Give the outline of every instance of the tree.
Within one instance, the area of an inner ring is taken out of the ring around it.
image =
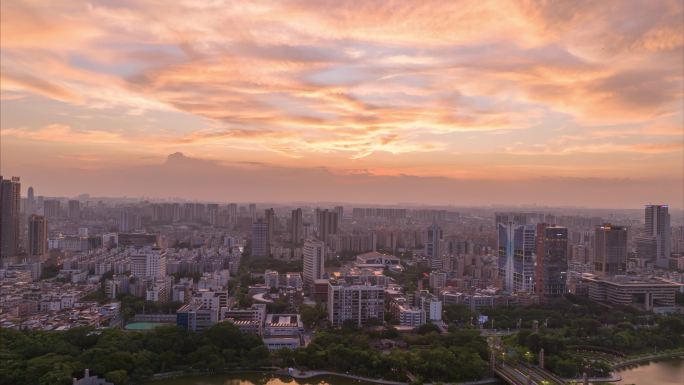
[[[64,332],[64,340],[68,341],[82,351],[87,349],[93,346],[97,343],[99,337],[97,333],[94,328],[90,327],[77,327],[68,330]]]
[[[383,330],[382,335],[383,338],[392,339],[397,338],[400,336],[398,331],[396,327],[392,326],[388,326]]]
[[[265,364],[269,356],[269,350],[262,343],[261,345],[255,346],[248,351],[246,355],[248,365],[251,366],[257,367]]]
[[[439,327],[434,324],[430,323],[426,323],[426,324],[421,325],[415,329],[415,332],[422,335],[430,333],[439,333],[440,331]]]
[[[293,351],[287,348],[282,348],[277,350],[271,355],[274,366],[275,365],[283,367],[289,367],[295,364],[294,359],[294,355]]]
[[[270,313],[285,313],[289,311],[290,309],[290,304],[288,300],[284,298],[279,298],[275,301],[270,303],[267,303],[267,312]]]
[[[126,371],[124,370],[116,370],[108,372],[104,375],[104,377],[107,381],[111,382],[115,385],[126,385],[128,382],[128,376]]]
[[[0,340],[2,344],[0,351],[0,385],[43,384],[70,384],[73,376],[80,375],[86,367],[95,375],[99,375],[118,385],[130,382],[142,382],[157,372],[187,369],[191,366],[197,369],[213,371],[223,369],[228,361],[233,366],[245,368],[258,367],[268,362],[269,352],[259,337],[253,334],[243,333],[231,323],[220,323],[202,333],[191,333],[174,326],[165,326],[146,333],[138,332],[127,332],[117,329],[96,330],[86,327],[73,329],[63,332],[23,331],[0,329]]]
[[[466,306],[462,304],[453,304],[444,306],[444,318],[447,323],[465,323],[476,317],[476,314],[473,312]]]
[[[216,346],[210,345],[204,345],[194,352],[189,355],[188,359],[192,364],[193,367],[199,369],[206,369],[212,371],[214,371],[220,368],[224,365],[224,361],[222,356]]]
[[[520,345],[524,346],[528,346],[527,341],[528,337],[533,333],[529,330],[523,329],[524,330],[520,330],[517,334],[517,343]]]
[[[315,306],[301,305],[299,309],[302,321],[307,329],[312,329],[315,327],[320,326],[321,322],[326,318],[327,314],[325,310],[321,304],[317,303]]]
[[[349,332],[353,332],[358,330],[358,323],[356,320],[352,319],[348,319],[344,321],[343,322],[341,327],[343,332],[347,333]]]
[[[579,374],[578,365],[577,363],[571,360],[565,359],[558,359],[553,367],[554,371],[561,376],[567,378],[571,378],[576,376]]]
[[[684,320],[680,317],[670,316],[666,316],[662,318],[662,319],[658,321],[658,327],[668,332],[675,333],[680,333],[678,334],[684,333]]]

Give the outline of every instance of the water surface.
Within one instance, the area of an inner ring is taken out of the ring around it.
[[[678,359],[654,362],[626,369],[619,372],[623,380],[616,383],[620,385],[634,384],[639,385],[684,385],[684,360]]]
[[[378,385],[372,383],[331,376],[321,376],[310,379],[295,379],[279,376],[268,373],[241,373],[189,376],[148,382],[144,385]],[[615,384],[620,385],[634,384],[639,385],[684,385],[684,360],[677,359],[653,362],[626,369],[619,372],[623,379]]]

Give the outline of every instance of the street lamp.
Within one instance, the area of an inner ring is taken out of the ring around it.
[[[530,351],[528,351],[524,354],[526,361],[527,359],[528,364],[531,364],[533,355],[532,354]]]

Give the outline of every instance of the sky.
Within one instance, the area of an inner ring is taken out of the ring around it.
[[[684,18],[682,0],[550,1],[146,1],[14,1],[1,2],[0,67],[0,171],[4,176],[18,175],[40,195],[76,195],[173,197],[221,201],[341,201],[375,203],[575,205],[589,207],[638,207],[646,203],[664,203],[684,207]]]

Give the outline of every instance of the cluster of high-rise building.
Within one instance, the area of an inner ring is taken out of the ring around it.
[[[49,320],[52,328],[77,310],[88,320],[106,320],[88,315],[93,308],[81,299],[97,289],[114,304],[124,293],[155,302],[181,302],[176,314],[137,314],[139,322],[172,322],[194,332],[220,322],[231,322],[244,331],[261,335],[269,348],[296,347],[304,343],[300,318],[296,311],[301,303],[317,303],[324,307],[330,326],[364,326],[394,321],[400,328],[412,328],[431,322],[442,327],[442,304],[459,304],[477,312],[489,307],[526,305],[556,298],[570,292],[600,301],[638,306],[647,309],[667,309],[673,307],[674,293],[684,281],[684,226],[672,224],[668,205],[647,205],[639,217],[631,213],[602,217],[568,212],[496,212],[492,209],[470,209],[460,212],[439,208],[367,207],[347,209],[334,203],[327,207],[195,202],[154,202],[125,199],[60,198],[36,196],[32,187],[22,199],[20,178],[0,179],[0,284],[21,288],[2,298],[6,316],[1,321],[8,327],[23,327],[18,316]],[[263,273],[251,271],[251,279],[263,279],[237,292],[228,282],[240,273],[244,254],[250,263],[269,265]],[[408,268],[420,268],[426,274],[401,287],[392,277]],[[46,268],[70,289],[61,293],[62,287],[34,285],[43,278]],[[268,314],[266,307],[275,301],[289,312]],[[275,266],[297,266],[280,262],[301,262],[301,268],[278,271]]]
[[[627,274],[627,269],[629,252],[628,243],[628,227],[607,223],[596,225],[591,243],[587,242],[571,245],[569,228],[540,222],[534,223],[526,213],[499,213],[495,216],[498,233],[498,246],[499,268],[502,288],[509,292],[534,292],[543,298],[562,296],[567,290],[566,286],[570,271],[574,271],[572,260],[578,261],[587,268],[575,272],[584,273],[594,273],[607,278]],[[636,239],[636,257],[658,268],[668,268],[671,255],[670,228],[670,219],[667,205],[646,205],[645,210],[645,236]]]
[[[13,257],[18,254],[20,245],[19,241],[20,233],[20,191],[21,187],[20,182],[20,178],[16,177],[9,179],[4,179],[0,175],[0,256],[3,260]]]

